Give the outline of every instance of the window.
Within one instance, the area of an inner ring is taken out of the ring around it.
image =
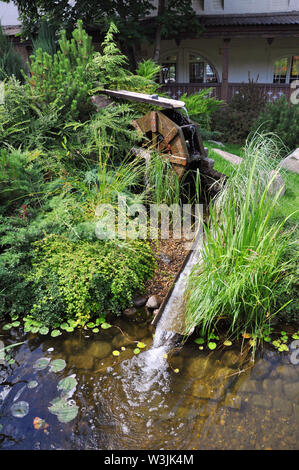
[[[175,55],[171,56],[169,56],[165,59],[161,65],[162,65],[161,78],[161,82],[166,84],[169,83],[175,83],[177,80],[177,59]]]
[[[213,83],[217,82],[217,80],[215,72],[211,65],[206,62],[202,57],[194,54],[189,54],[189,83]]]
[[[273,83],[290,83],[295,80],[299,80],[299,54],[291,57],[287,57],[277,60],[274,64]]]

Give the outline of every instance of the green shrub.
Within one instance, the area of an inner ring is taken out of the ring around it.
[[[291,150],[299,146],[299,106],[288,102],[285,96],[283,96],[275,102],[269,102],[253,124],[252,129],[253,133],[257,130],[261,132],[272,132],[278,135],[283,143]]]
[[[182,95],[181,99],[185,104],[189,117],[200,125],[201,129],[212,133],[211,126],[211,114],[219,109],[223,102],[211,97],[212,88],[202,90],[198,93],[191,95],[186,94]]]
[[[220,132],[222,141],[234,144],[243,144],[247,138],[251,130],[254,123],[266,104],[267,96],[262,88],[257,86],[255,82],[251,80],[248,84],[243,84],[238,91],[232,98],[229,103],[212,114],[212,118],[211,127],[213,131]]]
[[[10,76],[14,75],[17,79],[22,80],[23,78],[21,71],[25,66],[22,58],[14,49],[12,41],[4,33],[0,24],[0,81],[1,81]]]
[[[61,236],[49,236],[37,244],[36,255],[32,270],[27,279],[31,281],[34,294],[33,306],[30,312],[33,317],[48,325],[53,317],[53,312],[62,317],[77,319],[81,325],[95,314],[102,313],[108,310],[116,314],[132,303],[133,294],[143,289],[145,281],[152,275],[154,268],[154,258],[148,245],[140,241],[125,242],[122,246],[119,240],[117,243],[100,241],[94,242],[82,241],[72,242]]]

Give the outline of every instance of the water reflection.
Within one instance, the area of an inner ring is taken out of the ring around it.
[[[63,335],[57,338],[23,335],[21,331],[1,332],[6,345],[16,341],[27,341],[10,353],[16,361],[13,365],[0,365],[0,449],[239,449],[298,449],[299,395],[299,365],[291,364],[289,353],[277,353],[268,345],[259,354],[253,367],[249,357],[240,354],[240,350],[231,348],[210,353],[200,351],[194,343],[189,343],[179,350],[170,342],[171,347],[167,352],[163,344],[151,350],[152,332],[149,325],[120,320],[119,327],[93,334],[86,331]],[[78,384],[72,398],[79,408],[77,418],[63,425],[48,409],[50,403],[58,394],[57,386],[60,380],[75,373]],[[49,367],[43,370],[35,370],[32,365],[41,357],[66,360],[66,368],[59,372],[51,372]],[[23,419],[12,416],[11,406],[19,400],[29,403],[29,411]],[[48,434],[41,429],[34,429],[33,421],[37,416],[49,423]],[[146,343],[146,350],[138,355],[133,353],[137,340]],[[117,358],[112,355],[114,348],[122,352]],[[34,380],[38,385],[34,388],[28,388],[28,384]]]

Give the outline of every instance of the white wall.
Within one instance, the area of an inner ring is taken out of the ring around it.
[[[16,6],[11,2],[7,3],[0,1],[0,21],[2,26],[12,25],[19,25],[20,23],[18,19],[18,10]]]

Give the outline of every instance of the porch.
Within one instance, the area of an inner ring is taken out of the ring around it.
[[[222,83],[206,83],[202,84],[196,83],[169,83],[167,84],[163,84],[161,89],[169,95],[173,99],[180,99],[183,94],[191,95],[199,92],[204,89],[211,89],[211,96],[219,100],[224,98],[223,87]],[[274,101],[278,99],[284,94],[289,101],[292,90],[290,84],[274,83],[257,83],[253,86],[263,89],[268,96],[268,101]],[[230,101],[233,96],[238,93],[240,89],[245,83],[227,83],[227,92],[226,101]]]

